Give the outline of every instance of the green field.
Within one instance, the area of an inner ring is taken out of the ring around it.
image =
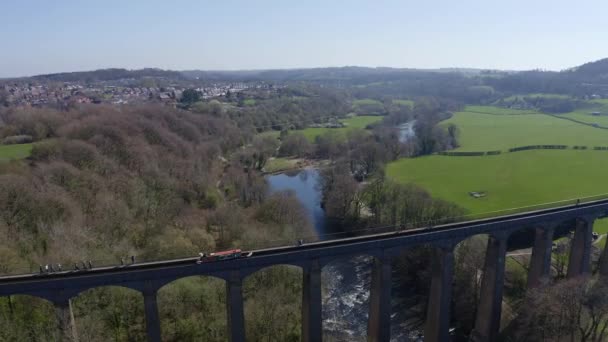
[[[594,102],[597,101],[604,101],[602,100],[589,101],[593,105],[588,108],[578,109],[573,112],[559,115],[564,117],[591,124],[596,124],[603,127],[608,127],[608,102],[604,103],[598,102]],[[603,114],[599,116],[595,116],[591,114],[593,112],[599,112]]]
[[[245,99],[243,102],[244,105],[247,106],[254,106],[256,104],[256,100],[254,99]]]
[[[518,115],[535,114],[539,114],[539,112],[534,110],[521,110],[505,108],[493,106],[481,106],[469,105],[471,106],[466,106],[464,112],[478,113],[496,115]]]
[[[608,219],[599,219],[601,220],[597,220],[594,225],[594,231],[599,233],[600,234],[607,234],[608,232]]]
[[[367,125],[382,120],[384,116],[354,116],[354,117],[343,119],[338,120],[344,123],[348,126],[341,128],[305,128],[307,129],[292,131],[295,132],[302,133],[309,141],[314,142],[315,138],[320,135],[324,134],[328,132],[334,133],[342,135],[350,130],[357,129],[365,129]],[[278,139],[280,135],[280,131],[266,131],[258,134],[258,136],[264,137],[267,136],[273,137]]]
[[[458,204],[472,213],[477,214],[506,209],[524,207],[538,204],[598,195],[608,193],[608,180],[605,175],[608,168],[608,154],[602,151],[546,150],[532,150],[493,156],[469,157],[429,156],[417,158],[405,158],[389,164],[387,168],[388,176],[402,183],[415,183],[430,191],[432,195]],[[474,198],[469,195],[470,191],[485,192],[487,196],[480,198]]]
[[[330,132],[338,134],[343,134],[349,130],[358,129],[365,129],[366,126],[372,123],[379,121],[384,117],[381,116],[356,116],[351,118],[345,119],[341,119],[340,121],[348,125],[342,128],[307,128],[303,130],[297,131],[303,133],[310,141],[314,141],[316,137],[325,133]]]
[[[464,111],[457,113],[441,125],[456,124],[460,130],[459,142],[461,146],[457,151],[480,151],[503,150],[501,155],[477,157],[454,157],[434,155],[417,158],[405,158],[389,164],[387,168],[387,175],[400,183],[412,183],[422,186],[434,196],[458,204],[474,215],[500,215],[500,211],[517,208],[521,212],[527,207],[556,202],[594,196],[608,194],[608,178],[604,175],[608,169],[608,151],[592,151],[593,146],[608,146],[608,130],[601,129],[539,113],[524,113],[516,110],[484,106],[467,106]],[[588,146],[589,150],[534,150],[512,153],[504,152],[513,147],[531,145],[553,145]],[[588,114],[594,109],[584,109],[561,116],[581,121],[590,120],[603,120],[608,128],[608,117],[598,117]],[[608,233],[608,219],[596,221],[594,230],[602,234]],[[485,197],[473,198],[468,192],[484,192]],[[597,108],[608,104],[598,103]]]
[[[359,99],[353,101],[353,106],[358,107],[356,106],[375,105],[382,106],[382,104],[380,101],[372,99]]]
[[[600,129],[543,114],[515,115],[491,115],[475,113],[465,111],[456,113],[448,120],[444,121],[442,125],[454,124],[459,127],[460,133],[459,141],[460,147],[455,151],[476,151],[507,150],[513,147],[531,145],[565,145],[572,146],[576,145],[583,146],[608,146],[608,130]],[[472,106],[468,108],[477,108]]]
[[[593,100],[588,101],[590,102],[604,105],[608,105],[608,99],[595,99]]]
[[[353,101],[352,110],[360,115],[377,114],[383,114],[385,110],[383,103],[377,100],[371,99],[359,99]]]
[[[0,162],[5,162],[10,160],[21,159],[28,157],[31,153],[32,148],[32,144],[21,144],[17,145],[0,145]]]
[[[554,94],[538,93],[534,93],[532,94],[515,95],[504,98],[505,101],[513,101],[517,99],[530,98],[542,98],[561,99],[566,99],[571,98],[571,96],[562,94]]]
[[[415,107],[414,106],[414,101],[410,100],[398,99],[396,99],[392,101],[393,103],[394,104],[402,106],[408,106],[411,108]]]
[[[261,133],[257,134],[259,136],[263,138],[268,136],[271,137],[278,139],[280,135],[280,131],[270,130],[272,131],[265,131]]]
[[[296,166],[297,160],[293,159],[283,158],[275,157],[277,158],[273,158],[269,159],[264,167],[264,171],[267,172],[276,172],[281,170],[285,170],[294,168]]]

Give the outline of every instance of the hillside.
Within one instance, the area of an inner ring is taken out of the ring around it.
[[[108,81],[124,79],[139,79],[148,77],[157,78],[174,79],[179,80],[185,78],[180,72],[151,68],[147,68],[136,70],[130,70],[118,68],[112,68],[110,69],[101,69],[92,71],[72,72],[49,74],[33,76],[33,79],[45,81],[71,82],[80,81]]]

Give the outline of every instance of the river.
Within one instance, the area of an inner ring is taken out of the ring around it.
[[[330,263],[322,269],[323,297],[323,316],[325,333],[333,336],[339,340],[354,340],[365,336],[367,327],[367,313],[369,294],[369,286],[371,270],[369,257],[360,256],[349,260],[340,260]],[[305,209],[319,239],[328,239],[328,225],[324,211],[321,207],[321,195],[318,185],[320,177],[319,171],[314,169],[307,169],[294,172],[266,176],[271,192],[288,191],[294,191],[295,195]]]
[[[323,311],[324,331],[326,335],[331,335],[336,341],[364,341],[366,337],[369,302],[369,291],[371,279],[371,258],[366,256],[357,256],[353,258],[337,260],[325,266],[322,271],[323,297]],[[319,239],[325,240],[330,238],[331,229],[328,225],[324,211],[321,207],[321,195],[318,185],[320,177],[319,171],[314,169],[308,169],[292,172],[266,176],[271,192],[288,191],[294,191],[295,195],[304,207]],[[392,341],[415,341],[403,329],[399,327],[402,323],[398,314],[392,314]]]
[[[416,122],[416,120],[412,120],[397,126],[399,130],[399,140],[402,144],[406,142],[414,137],[415,137],[415,133],[414,126]]]

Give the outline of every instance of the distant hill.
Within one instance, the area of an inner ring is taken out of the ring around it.
[[[372,90],[379,96],[388,91],[420,96],[437,95],[471,99],[467,97],[468,87],[491,86],[494,90],[510,94],[540,93],[567,94],[576,96],[597,95],[608,98],[608,58],[567,69],[560,72],[536,70],[524,71],[507,71],[464,68],[415,69],[407,68],[371,67],[346,66],[340,67],[221,71],[194,70],[174,71],[150,68],[135,70],[130,70],[118,68],[79,72],[61,73],[35,76],[31,78],[22,78],[43,81],[72,82],[76,81],[87,82],[110,81],[130,79],[138,80],[144,78],[162,78],[170,82],[183,81],[193,84],[200,82],[226,82],[259,81],[285,83],[311,82],[332,86],[349,86],[363,88],[368,92]]]
[[[147,68],[136,70],[130,70],[118,68],[110,68],[91,71],[60,73],[32,76],[33,79],[51,81],[65,82],[84,81],[108,81],[124,79],[139,79],[149,77],[181,80],[185,78],[183,74],[179,72],[152,68]]]
[[[566,71],[567,72],[578,76],[583,77],[589,80],[608,80],[608,57],[594,62],[590,62]]]
[[[192,70],[181,72],[188,78],[195,78],[203,80],[223,80],[256,81],[264,80],[275,81],[314,81],[325,82],[329,81],[334,82],[346,81],[354,83],[373,81],[387,81],[399,79],[404,77],[430,73],[463,73],[461,69],[437,69],[433,70],[380,67],[374,68],[368,67],[347,66],[343,67],[312,68],[300,69],[281,69],[259,70],[225,71],[214,71]],[[469,72],[474,69],[468,69]]]

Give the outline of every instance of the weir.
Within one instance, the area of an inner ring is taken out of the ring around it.
[[[302,341],[322,341],[321,271],[323,266],[335,259],[367,254],[374,258],[372,274],[368,328],[368,341],[386,341],[390,340],[391,296],[391,260],[404,249],[425,245],[435,247],[432,263],[432,276],[425,331],[425,341],[444,341],[449,338],[451,298],[453,277],[454,269],[454,247],[460,242],[479,233],[489,235],[485,258],[477,316],[472,338],[476,341],[495,341],[499,333],[507,242],[510,234],[523,229],[535,228],[535,237],[527,287],[541,286],[550,276],[551,247],[554,228],[561,222],[576,221],[568,266],[568,278],[583,276],[591,271],[591,241],[593,222],[600,217],[605,217],[608,211],[608,200],[481,220],[343,239],[254,251],[251,257],[197,264],[194,258],[135,264],[127,267],[102,267],[79,272],[60,272],[43,275],[27,275],[0,277],[0,296],[25,294],[46,299],[55,304],[58,328],[58,340],[75,341],[77,337],[70,301],[81,292],[96,287],[112,285],[134,289],[143,293],[148,341],[161,341],[161,331],[157,300],[158,289],[174,280],[195,275],[207,275],[224,279],[226,283],[226,297],[230,341],[245,341],[242,281],[246,276],[269,266],[285,264],[301,267],[303,271],[302,318]],[[608,253],[604,250],[600,259],[599,273],[604,275],[608,274]]]

